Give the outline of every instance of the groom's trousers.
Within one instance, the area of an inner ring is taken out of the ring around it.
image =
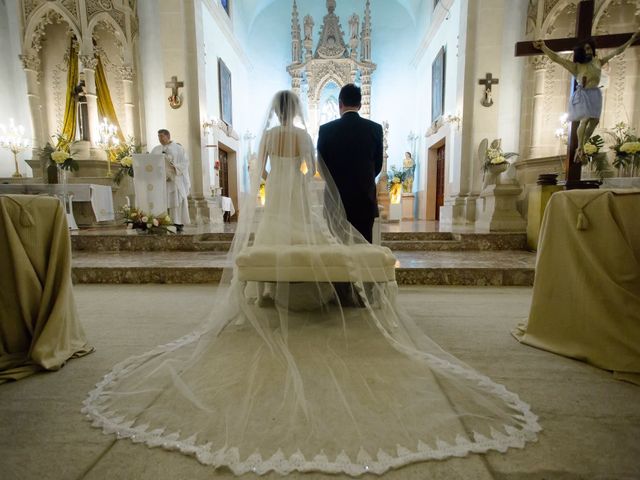
[[[367,242],[372,243],[373,236],[373,232],[374,218],[366,218],[362,219],[348,219],[354,228],[360,232]]]

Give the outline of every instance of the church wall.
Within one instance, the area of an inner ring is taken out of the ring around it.
[[[0,0],[0,46],[0,63],[3,67],[0,71],[0,92],[2,100],[0,104],[0,124],[8,126],[10,117],[14,119],[16,125],[22,125],[25,129],[25,135],[32,143],[32,129],[26,94],[26,80],[18,56],[20,52],[20,17],[17,2],[12,1]],[[11,177],[15,170],[13,158],[13,154],[8,150],[0,148],[0,177]],[[19,169],[22,174],[31,176],[31,170],[23,159],[31,157],[31,150],[27,150],[19,156]]]
[[[202,106],[204,119],[221,119],[219,87],[218,59],[222,60],[231,73],[232,109],[232,121],[233,131],[238,135],[232,136],[224,129],[213,129],[211,142],[232,151],[228,158],[233,164],[229,166],[230,182],[235,178],[235,183],[229,185],[230,195],[237,207],[238,203],[238,192],[246,188],[247,164],[247,157],[244,144],[239,138],[250,128],[252,117],[257,116],[253,106],[249,101],[250,89],[248,77],[251,66],[242,48],[234,36],[230,37],[228,28],[232,23],[225,17],[226,13],[203,7],[202,25],[204,38],[204,79],[206,86],[206,98]],[[205,153],[209,158],[209,174],[212,186],[218,186],[216,178],[218,172],[213,169],[218,152],[210,148]]]
[[[399,6],[391,6],[389,2],[385,2],[386,7],[379,1],[372,3],[372,58],[379,66],[372,76],[371,99],[371,119],[380,122],[385,120],[389,122],[388,144],[388,168],[394,165],[401,169],[405,150],[417,154],[416,162],[424,162],[420,152],[413,152],[412,143],[408,136],[419,132],[420,128],[415,108],[416,96],[421,94],[425,85],[418,80],[416,66],[411,64],[415,52],[410,48],[402,48],[401,45],[416,45],[418,36],[416,25],[408,12]],[[359,13],[357,4],[350,9]],[[387,9],[396,9],[392,13]],[[345,12],[344,19],[348,18]]]
[[[457,58],[459,53],[458,28],[460,20],[460,1],[446,3],[450,11],[443,9],[437,11],[431,18],[434,23],[425,33],[422,43],[428,42],[425,50],[420,51],[420,46],[413,63],[417,63],[416,100],[417,108],[413,107],[410,111],[414,112],[422,146],[416,162],[418,175],[415,181],[418,207],[418,219],[434,219],[435,206],[430,205],[435,199],[435,161],[435,149],[445,143],[445,183],[451,183],[459,156],[460,140],[459,124],[440,122],[436,127],[431,122],[432,102],[432,64],[443,45],[446,51],[445,95],[443,119],[461,114],[461,106],[458,93],[460,72]]]
[[[636,128],[636,134],[640,133],[640,47],[634,47],[629,49],[623,54],[613,59],[605,69],[603,73],[603,83],[605,87],[603,91],[603,114],[599,130],[610,129],[618,123],[623,122]],[[612,4],[607,11],[608,15],[603,16],[602,20],[597,26],[598,33],[613,33],[637,31],[640,27],[636,13],[638,6],[629,1],[618,4]],[[598,51],[599,56],[607,51]]]

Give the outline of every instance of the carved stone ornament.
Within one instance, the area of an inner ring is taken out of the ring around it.
[[[552,65],[552,61],[546,56],[540,55],[530,57],[530,62],[534,70],[544,70],[548,68],[548,67]]]
[[[47,25],[63,23],[62,22],[66,20],[60,15],[60,13],[54,10],[48,10],[42,17],[39,23],[35,27],[31,41],[31,49],[35,51],[35,52],[39,52],[42,48],[41,43],[42,37],[44,36]]]
[[[98,61],[98,59],[93,55],[80,54],[79,58],[84,68],[93,69],[95,69],[97,65]]]
[[[359,83],[362,90],[362,102],[361,115],[368,119],[370,108],[371,76],[377,66],[370,60],[371,44],[370,40],[371,26],[370,0],[366,0],[361,33],[358,37],[359,17],[355,14],[351,15],[349,22],[349,40],[350,48],[344,43],[344,34],[338,18],[335,14],[336,0],[328,0],[327,5],[328,13],[324,16],[315,55],[311,55],[314,20],[309,14],[304,17],[304,58],[300,59],[299,53],[300,33],[298,25],[299,13],[297,7],[297,2],[293,2],[291,31],[292,49],[292,63],[286,68],[292,79],[291,84],[295,93],[306,95],[310,121],[309,126],[313,130],[318,126],[315,122],[320,118],[319,108],[322,91],[328,83],[333,82],[339,87],[349,83]],[[357,48],[360,41],[362,46],[360,56],[362,60],[357,61]]]
[[[41,62],[39,57],[34,54],[27,54],[18,56],[21,61],[24,69],[27,70],[39,71]]]
[[[118,68],[118,72],[120,73],[122,80],[128,81],[132,81],[133,80],[135,75],[134,68],[133,66],[128,64],[124,64]]]
[[[346,45],[344,41],[344,35],[338,18],[333,12],[335,8],[335,1],[327,0],[327,6],[329,13],[325,15],[323,24],[320,33],[320,40],[316,49],[315,58],[335,58],[346,57]]]

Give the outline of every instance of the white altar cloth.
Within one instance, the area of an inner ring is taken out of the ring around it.
[[[62,197],[65,195],[72,196],[72,202],[90,202],[97,222],[115,220],[115,216],[112,193],[111,187],[102,185],[90,184],[67,184],[65,192],[65,186],[61,184],[0,184],[0,194],[29,194],[33,195],[44,194]]]
[[[221,207],[224,212],[229,212],[229,216],[231,217],[235,214],[235,210],[233,202],[231,198],[225,196],[221,196]]]

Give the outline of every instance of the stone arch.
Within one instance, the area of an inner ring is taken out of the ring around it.
[[[544,18],[542,27],[540,31],[543,38],[546,36],[552,26],[554,26],[560,13],[567,7],[571,5],[577,6],[578,0],[560,0],[551,8],[548,14]]]
[[[23,52],[28,53],[39,52],[39,42],[44,32],[43,24],[52,23],[46,21],[46,17],[52,13],[59,15],[63,21],[67,23],[75,35],[78,42],[82,42],[81,30],[72,15],[62,6],[53,2],[45,2],[33,12],[24,31],[23,44]]]
[[[310,99],[317,102],[320,99],[321,93],[325,87],[329,82],[334,82],[340,87],[349,82],[347,78],[347,80],[340,78],[338,74],[332,72],[327,74],[320,79],[317,83],[316,87],[313,92],[313,95]]]
[[[115,34],[122,39],[122,48],[126,50],[130,49],[131,46],[126,34],[122,29],[122,28],[108,12],[100,12],[92,17],[88,25],[88,34],[92,36],[96,28],[101,22],[105,23],[112,27]]]

